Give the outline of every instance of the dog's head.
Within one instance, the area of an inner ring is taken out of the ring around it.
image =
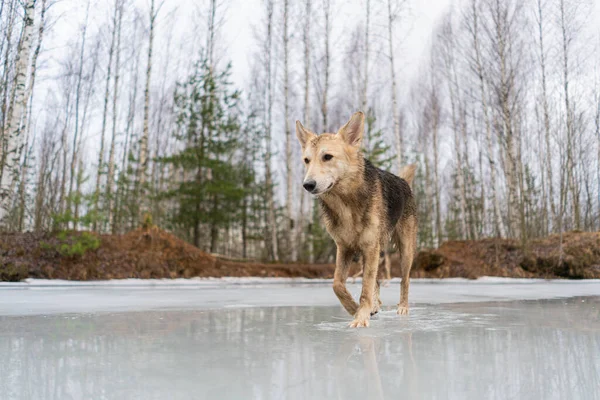
[[[303,185],[306,190],[315,195],[320,195],[333,189],[339,184],[354,178],[359,168],[360,149],[364,128],[364,116],[363,112],[356,112],[350,119],[336,134],[326,133],[317,135],[303,127],[300,122],[296,120],[296,133],[302,147],[302,156],[306,169]]]

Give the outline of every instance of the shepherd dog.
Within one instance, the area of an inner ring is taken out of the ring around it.
[[[379,266],[390,241],[397,247],[400,257],[402,280],[397,315],[407,315],[409,311],[408,301],[410,272],[416,248],[417,222],[416,205],[411,187],[416,168],[414,164],[403,167],[399,176],[377,168],[365,158],[361,147],[364,131],[365,115],[357,111],[336,133],[315,134],[296,120],[296,134],[301,145],[302,157],[306,170],[303,182],[304,189],[318,198],[323,221],[337,248],[333,287],[334,292],[347,312],[354,318],[349,327],[369,327],[370,317],[378,312],[382,305],[379,294],[380,284],[377,279]],[[346,287],[346,282],[352,262],[361,262],[363,272],[362,289],[358,305]]]

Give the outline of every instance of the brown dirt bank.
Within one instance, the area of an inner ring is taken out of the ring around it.
[[[132,278],[176,278],[237,276],[331,278],[335,267],[331,264],[314,264],[242,262],[208,254],[164,231],[155,228],[148,231],[137,230],[124,235],[99,235],[100,245],[97,250],[89,250],[82,256],[63,256],[57,249],[58,238],[49,234],[0,234],[0,281],[18,281],[29,277],[34,278],[80,280],[94,280]],[[531,241],[525,250],[515,240],[487,239],[477,241],[456,241],[446,242],[438,249],[421,251],[415,261],[411,276],[437,278],[456,277],[475,278],[482,276],[561,278],[581,279],[586,278],[600,278],[600,233],[571,232],[564,235],[562,264],[559,258],[559,237],[555,236]],[[392,255],[392,276],[400,276],[398,258]]]

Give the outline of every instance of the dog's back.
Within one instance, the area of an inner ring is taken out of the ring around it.
[[[383,205],[382,210],[384,214],[382,216],[386,223],[387,232],[392,232],[399,221],[408,219],[410,217],[416,217],[416,207],[411,187],[417,165],[413,164],[404,167],[399,177],[387,171],[377,168],[369,161],[365,159],[365,177],[378,180],[380,182],[381,194]]]
[[[413,179],[416,166],[414,164],[406,167],[402,170],[403,176],[397,176],[387,171],[375,167],[367,160],[365,168],[376,168],[381,184],[382,197],[384,202],[384,208],[386,215],[387,228],[391,231],[401,218],[406,218],[412,215],[416,215],[416,210],[411,185]]]

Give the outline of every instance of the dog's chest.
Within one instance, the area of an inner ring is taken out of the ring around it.
[[[343,244],[350,247],[359,246],[364,243],[370,243],[378,241],[379,231],[378,214],[372,210],[362,210],[359,208],[348,205],[341,201],[330,200],[326,203],[321,201],[321,207],[326,228],[328,232],[337,244]]]

